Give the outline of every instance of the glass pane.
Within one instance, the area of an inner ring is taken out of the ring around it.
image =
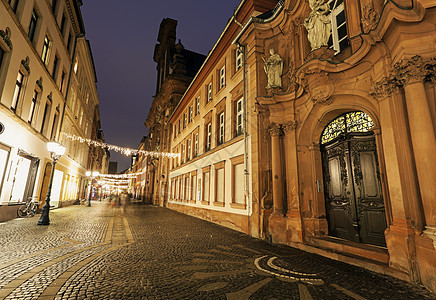
[[[2,185],[3,178],[5,171],[7,165],[8,157],[9,152],[3,149],[0,149],[0,188]]]
[[[337,24],[338,27],[344,23],[345,23],[345,13],[346,12],[342,11],[336,16]]]
[[[334,139],[340,135],[340,134],[345,132],[345,120],[344,116],[340,116],[328,124],[324,130],[321,139],[321,144],[323,144],[328,142]]]
[[[351,112],[346,115],[347,132],[367,132],[371,130],[373,128],[374,124],[371,118],[366,113],[362,112]]]
[[[338,31],[338,39],[340,40],[348,35],[347,34],[346,26],[344,23],[340,28],[339,26],[337,33]]]

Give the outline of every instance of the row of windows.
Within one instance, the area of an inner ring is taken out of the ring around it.
[[[36,7],[34,7],[31,13],[29,24],[27,32],[27,35],[33,45],[36,45],[36,33],[39,22],[41,22],[41,18]],[[52,41],[48,33],[44,35],[43,45],[41,53],[41,59],[47,69],[50,61],[51,53],[53,49]],[[58,84],[57,80],[59,76],[59,69],[61,65],[61,61],[58,54],[54,55],[52,70],[48,70],[55,82]],[[58,26],[61,33],[64,39],[67,31],[66,28],[67,19],[65,11],[62,15],[61,22]],[[64,69],[60,74],[60,80],[59,89],[63,92],[64,87],[66,80],[67,73]],[[71,49],[74,37],[71,30],[68,33],[68,37],[66,46],[67,50],[71,53]],[[8,2],[14,13],[17,13],[18,6],[20,2],[19,0],[9,0]],[[56,10],[59,5],[57,0],[53,0],[52,5],[52,12],[56,20]]]
[[[184,112],[179,120],[175,122],[174,127],[174,138],[176,138],[187,126],[192,121],[194,117],[200,114],[200,104],[201,100],[200,96],[197,96],[192,104],[187,108],[186,112]],[[226,86],[226,70],[225,65],[217,71],[218,79],[218,83],[217,81],[218,92]],[[213,80],[211,80],[205,87],[206,100],[204,104],[205,106],[209,103],[213,101]],[[235,72],[239,71],[242,67],[243,59],[243,53],[238,49],[234,51],[235,61]]]
[[[174,201],[189,201],[194,203],[200,201],[206,205],[212,201],[215,205],[225,206],[226,201],[225,176],[226,174],[225,161],[223,161],[213,165],[213,169],[209,166],[202,168],[202,179],[197,177],[197,170],[171,179],[170,198]],[[245,208],[244,185],[245,176],[243,160],[243,155],[231,159],[231,169],[230,171],[231,185],[226,185],[232,187],[231,194],[231,206],[239,208]],[[213,195],[211,195],[211,183],[213,183]],[[211,175],[211,170],[213,170],[213,175]]]
[[[177,165],[182,164],[199,155],[199,129],[197,128],[180,144],[176,147],[174,152],[181,154],[180,160],[178,159],[173,159],[173,168]],[[232,117],[234,131],[233,138],[243,134],[243,99],[240,99],[236,101],[235,100]],[[215,134],[216,138],[216,146],[222,145],[225,141],[226,121],[225,105],[216,115],[216,130]],[[204,148],[204,152],[210,151],[212,144],[212,140],[214,135],[212,129],[212,121],[210,120],[204,122],[204,140],[203,144]]]

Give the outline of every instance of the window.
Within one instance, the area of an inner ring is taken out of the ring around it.
[[[191,153],[191,140],[190,138],[187,142],[187,161],[191,160],[190,159]]]
[[[36,28],[38,17],[38,16],[35,10],[33,10],[31,16],[31,18],[29,26],[28,35],[29,38],[33,43],[34,39]]]
[[[213,124],[209,123],[207,124],[206,125],[206,136],[205,147],[205,151],[206,151],[210,150],[211,146],[212,129],[212,125]]]
[[[48,65],[50,52],[51,42],[48,36],[46,35],[44,39],[43,48],[41,58],[43,62],[46,66]]]
[[[31,124],[33,119],[36,105],[38,96],[38,91],[34,90],[34,94],[33,95],[30,109],[28,119],[28,123]]]
[[[239,50],[239,47],[236,51],[236,71],[240,70],[242,68],[243,58],[243,52]]]
[[[335,53],[338,53],[347,47],[349,43],[347,34],[345,13],[343,0],[330,0],[328,3],[330,7],[331,11],[332,33],[329,40],[328,45],[335,50]]]
[[[200,112],[200,97],[199,95],[196,99],[196,114],[197,116]]]
[[[231,206],[235,208],[245,208],[245,199],[244,192],[245,188],[244,181],[245,183],[244,160],[244,156],[240,155],[231,159],[232,167],[232,202]]]
[[[187,124],[187,113],[184,113],[183,122],[183,129],[186,128]]]
[[[53,66],[52,75],[52,77],[56,83],[56,75],[59,63],[59,59],[57,55],[55,55]]]
[[[219,125],[218,140],[218,144],[220,145],[224,143],[225,124],[225,114],[223,111],[220,115],[219,113]]]
[[[323,131],[320,142],[324,144],[328,143],[334,140],[340,136],[344,136],[350,133],[357,132],[363,133],[371,131],[374,126],[374,122],[369,115],[363,112],[359,111],[350,112],[340,116],[335,119],[328,124]]]
[[[52,3],[51,7],[52,5],[52,11],[55,16],[56,6],[57,8],[57,3],[58,1],[57,0],[53,0]]]
[[[208,101],[207,101],[208,103],[212,101],[213,97],[212,96],[212,82],[208,84],[207,91],[207,97]]]
[[[19,0],[9,0],[8,2],[10,6],[14,13],[17,13],[17,9]]]
[[[61,24],[60,26],[60,30],[63,37],[65,33],[65,31],[66,19],[65,14],[62,14]]]
[[[241,99],[236,102],[236,136],[237,136],[243,133],[243,99]]]
[[[46,130],[48,122],[48,120],[50,112],[51,104],[49,101],[47,101],[44,109],[44,113],[42,123],[40,133],[41,131],[41,134],[45,135]]]
[[[203,168],[203,198],[202,196],[203,201],[208,203],[210,198],[210,166]]]
[[[174,124],[174,140],[177,136],[177,124]]]
[[[191,173],[191,200],[195,202],[196,201],[197,187],[197,171],[195,171]]]
[[[183,164],[185,157],[185,144],[182,144],[182,150],[181,157],[181,161]]]
[[[18,75],[16,81],[15,89],[14,92],[11,105],[11,109],[15,112],[18,105],[18,103],[20,96],[23,83],[24,76],[22,72],[20,71],[19,70]]]
[[[78,68],[78,56],[77,58],[76,56],[74,65],[73,69],[76,74],[77,74]]]
[[[56,133],[57,129],[56,131],[58,124],[58,119],[59,115],[57,112],[54,116],[53,122],[52,124],[52,128],[50,140],[54,140],[54,138],[56,137]]]
[[[225,85],[225,66],[222,68],[221,68],[219,73],[220,79],[219,84],[221,90]]]
[[[68,35],[67,46],[67,50],[70,51],[72,40],[72,36],[70,32]],[[76,73],[76,70],[75,71]]]
[[[224,205],[225,193],[225,170],[224,165],[225,167],[225,161],[222,161],[222,162],[215,164],[215,202],[222,203],[220,204]]]
[[[198,133],[196,133],[194,137],[194,152],[193,156],[194,158],[197,157],[198,153]]]
[[[65,82],[66,72],[64,71],[62,71],[61,80],[60,89],[61,93],[63,91],[63,87]]]
[[[182,122],[180,118],[179,120],[178,133],[181,133],[182,127]]]
[[[189,174],[186,174],[185,177],[185,181],[184,194],[184,198],[185,200],[189,200],[190,195],[190,191]]]
[[[193,118],[193,106],[190,106],[189,109],[189,123],[192,122]]]

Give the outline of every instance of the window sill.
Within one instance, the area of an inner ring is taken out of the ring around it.
[[[201,204],[204,205],[209,205],[210,204],[209,201],[201,201]]]
[[[213,202],[214,207],[215,206],[224,207],[225,205],[225,203],[223,202]]]
[[[196,200],[190,200],[189,203],[195,204],[196,202]]]
[[[246,204],[244,203],[230,203],[231,208],[240,209],[246,209]]]

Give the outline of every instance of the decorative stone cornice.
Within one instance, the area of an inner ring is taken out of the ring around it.
[[[370,94],[377,98],[383,98],[389,96],[400,88],[412,83],[428,81],[434,83],[436,82],[436,58],[428,59],[423,59],[421,56],[417,55],[409,59],[402,60],[393,66],[393,70],[389,76],[385,77],[372,85]]]
[[[21,65],[20,69],[24,74],[25,75],[29,75],[30,73],[30,68],[29,63],[30,65],[30,60],[28,56],[26,58],[21,60]]]
[[[12,43],[10,39],[11,37],[11,31],[9,27],[6,27],[5,31],[1,30],[0,31],[0,37],[1,37],[0,41],[0,45],[1,47],[4,51],[8,52],[12,50]]]
[[[268,127],[268,131],[271,136],[278,136],[282,135],[283,132],[280,124],[275,123],[271,123]]]
[[[295,131],[297,127],[297,121],[292,121],[288,122],[282,125],[283,130],[285,134]]]

